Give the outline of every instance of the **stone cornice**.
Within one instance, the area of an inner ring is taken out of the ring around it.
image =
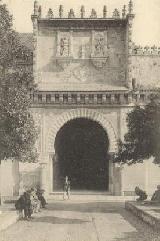
[[[127,20],[125,19],[120,19],[108,18],[106,19],[102,18],[98,18],[94,19],[88,18],[83,19],[81,18],[74,18],[70,19],[66,18],[55,18],[51,19],[41,18],[39,19],[38,20],[38,25],[42,27],[51,27],[60,29],[63,28],[70,29],[68,28],[93,29],[97,28],[100,29],[104,29],[110,26],[126,26]]]

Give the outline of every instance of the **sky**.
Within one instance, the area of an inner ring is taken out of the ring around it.
[[[160,0],[133,0],[134,4],[134,13],[136,14],[133,27],[133,41],[137,44],[144,45],[150,45],[150,46],[154,45],[160,46]],[[90,16],[89,15],[92,8],[96,10],[99,17],[102,16],[103,5],[107,5],[108,11],[108,15],[111,16],[114,9],[116,8],[121,11],[124,4],[128,5],[129,0],[85,0],[40,0],[38,1],[42,8],[42,15],[45,16],[47,12],[48,8],[52,8],[55,16],[58,16],[58,11],[60,3],[64,6],[64,13],[66,16],[70,8],[74,9],[76,16],[78,16],[80,11],[79,10],[81,5],[84,5],[86,10],[86,15]],[[13,16],[14,29],[19,32],[32,32],[32,28],[31,15],[33,12],[33,8],[34,0],[2,0],[2,2],[6,4],[10,12]]]

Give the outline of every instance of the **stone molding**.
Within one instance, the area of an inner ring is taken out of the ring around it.
[[[110,117],[99,112],[91,109],[81,108],[82,109],[78,109],[67,111],[66,111],[62,114],[55,117],[55,115],[49,117],[49,120],[47,124],[48,128],[49,128],[48,131],[46,138],[46,152],[49,153],[54,152],[54,145],[56,136],[61,127],[69,121],[78,118],[85,118],[90,119],[97,122],[103,127],[107,134],[109,139],[109,152],[112,153],[116,152],[117,150],[117,138],[114,129],[112,125],[112,121]]]
[[[132,55],[145,56],[158,56],[156,55],[160,56],[160,47],[153,45],[155,46],[144,46],[146,47],[140,46],[136,46],[133,42],[132,44]]]
[[[72,106],[70,105],[77,106],[81,105],[98,106],[110,106],[114,105],[123,106],[127,106],[131,104],[145,104],[150,101],[150,96],[157,93],[157,91],[151,90],[146,91],[141,90],[139,91],[133,91],[127,92],[117,91],[95,92],[81,92],[75,91],[71,92],[59,91],[53,92],[55,91],[46,92],[42,91],[40,92],[36,92],[30,95],[30,97],[32,101],[32,107],[39,105],[40,106],[44,105],[63,106]]]

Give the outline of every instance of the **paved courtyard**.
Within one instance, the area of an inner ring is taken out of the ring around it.
[[[160,241],[160,231],[159,233],[138,219],[129,212],[124,209],[124,204],[120,203],[99,202],[95,202],[58,201],[49,204],[47,209],[35,215],[31,221],[20,221],[10,227],[6,230],[0,233],[0,241],[145,241]]]

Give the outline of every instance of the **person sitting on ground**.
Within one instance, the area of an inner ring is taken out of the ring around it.
[[[37,188],[37,190],[36,194],[41,204],[41,207],[44,208],[45,208],[45,207],[47,203],[43,195],[44,191],[43,189]]]
[[[23,212],[24,214],[25,204],[25,198],[24,193],[23,196],[22,194],[16,202],[15,205],[16,210],[20,211],[19,212],[19,219],[23,219],[24,215]]]
[[[151,202],[158,203],[160,203],[160,184],[159,186],[158,184],[157,189],[153,194],[151,200]]]
[[[40,211],[40,202],[36,194],[37,190],[35,188],[31,188],[31,203],[33,212],[37,213],[38,212]]]
[[[147,199],[147,195],[145,191],[141,190],[137,185],[135,188],[135,194],[140,197],[135,200],[137,201],[143,201]]]

